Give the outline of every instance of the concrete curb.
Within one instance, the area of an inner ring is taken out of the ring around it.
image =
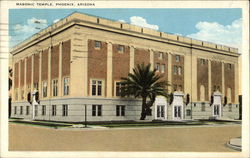
[[[230,139],[229,143],[228,141],[226,145],[231,148],[235,150],[240,151],[242,150],[241,139],[242,138],[234,138]]]

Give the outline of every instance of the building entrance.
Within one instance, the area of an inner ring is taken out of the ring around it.
[[[221,96],[222,96],[220,92],[216,91],[215,93],[214,91],[213,97],[213,101],[212,112],[212,116],[217,117],[215,118],[220,118],[221,116],[221,107],[222,103]]]
[[[172,113],[172,119],[174,120],[178,120],[183,119],[183,108],[184,102],[183,98],[184,94],[180,92],[174,92],[173,97],[172,110],[173,108]]]
[[[162,97],[160,96],[156,98],[155,103],[155,119],[166,120],[167,118],[167,101],[165,97]]]

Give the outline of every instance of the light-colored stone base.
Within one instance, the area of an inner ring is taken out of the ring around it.
[[[105,98],[63,98],[59,99],[55,99],[40,101],[40,105],[38,107],[38,115],[34,117],[37,120],[61,121],[72,122],[76,122],[85,121],[85,105],[87,105],[87,121],[111,121],[134,120],[139,120],[141,112],[141,100],[122,99],[116,98],[109,99]],[[213,116],[212,105],[211,107],[209,103],[205,103],[205,112],[201,103],[192,103],[183,106],[183,115],[182,119],[188,120],[189,119],[208,119]],[[32,119],[32,106],[27,102],[14,102],[12,104],[11,117],[18,118]],[[224,119],[239,119],[239,106],[234,104],[232,106],[232,111],[228,111],[230,110],[228,105],[224,106],[222,104],[222,111],[221,116],[216,118]],[[102,116],[92,116],[92,105],[102,105]],[[125,116],[116,116],[116,105],[125,105]],[[166,120],[174,120],[173,113],[173,105],[167,105],[167,113]],[[155,107],[152,107],[152,116],[147,116],[145,120],[152,120],[157,119],[155,111]],[[65,103],[68,105],[68,116],[62,116],[63,112],[62,107]],[[52,104],[57,106],[56,116],[52,116]],[[46,114],[42,116],[42,105],[46,105]],[[29,115],[26,115],[26,106],[30,106]],[[23,106],[23,113],[24,114],[20,115],[20,106]],[[14,114],[14,109],[15,105],[17,108],[17,112],[18,113]],[[191,115],[188,115],[187,110],[191,110]]]

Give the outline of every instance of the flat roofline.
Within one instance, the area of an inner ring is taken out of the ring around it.
[[[153,36],[155,37],[172,40],[177,42],[190,44],[193,45],[197,45],[202,47],[211,48],[224,51],[230,52],[235,54],[239,54],[238,52],[238,48],[235,48],[223,45],[205,41],[200,40],[183,36],[181,36],[169,33],[162,32],[155,30],[130,24],[112,20],[105,18],[100,17],[78,12],[74,12],[64,18],[61,19],[57,22],[43,29],[37,33],[29,37],[20,43],[11,48],[10,54],[11,52],[11,54],[25,45],[29,44],[30,43],[39,37],[40,37],[52,32],[58,28],[59,27],[64,25],[69,22],[73,21],[78,20],[89,22],[98,25],[106,26],[110,28],[118,29],[126,31],[130,31],[140,33],[147,36],[147,34],[149,38]]]

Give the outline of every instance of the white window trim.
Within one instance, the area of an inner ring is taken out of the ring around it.
[[[51,86],[52,94],[51,95],[52,97],[58,97],[59,93],[58,95],[59,90],[59,82],[58,78],[50,80],[53,82],[51,84],[52,88]],[[56,79],[57,81],[57,95],[55,96],[54,95],[54,83],[53,83]]]
[[[70,85],[70,79],[71,81],[70,76],[63,76],[62,79],[62,87],[61,85],[62,89],[61,87],[62,92],[62,96],[68,96],[70,95],[70,88],[71,90]],[[67,78],[69,79],[68,85],[69,89],[68,90],[68,94],[66,95],[64,93],[64,79]]]
[[[92,78],[90,79],[89,88],[90,86],[89,91],[90,92],[89,95],[91,97],[104,97],[105,95],[105,90],[106,84],[105,83],[105,79]],[[92,82],[93,80],[100,81],[102,81],[102,92],[101,96],[96,95],[92,95]]]

